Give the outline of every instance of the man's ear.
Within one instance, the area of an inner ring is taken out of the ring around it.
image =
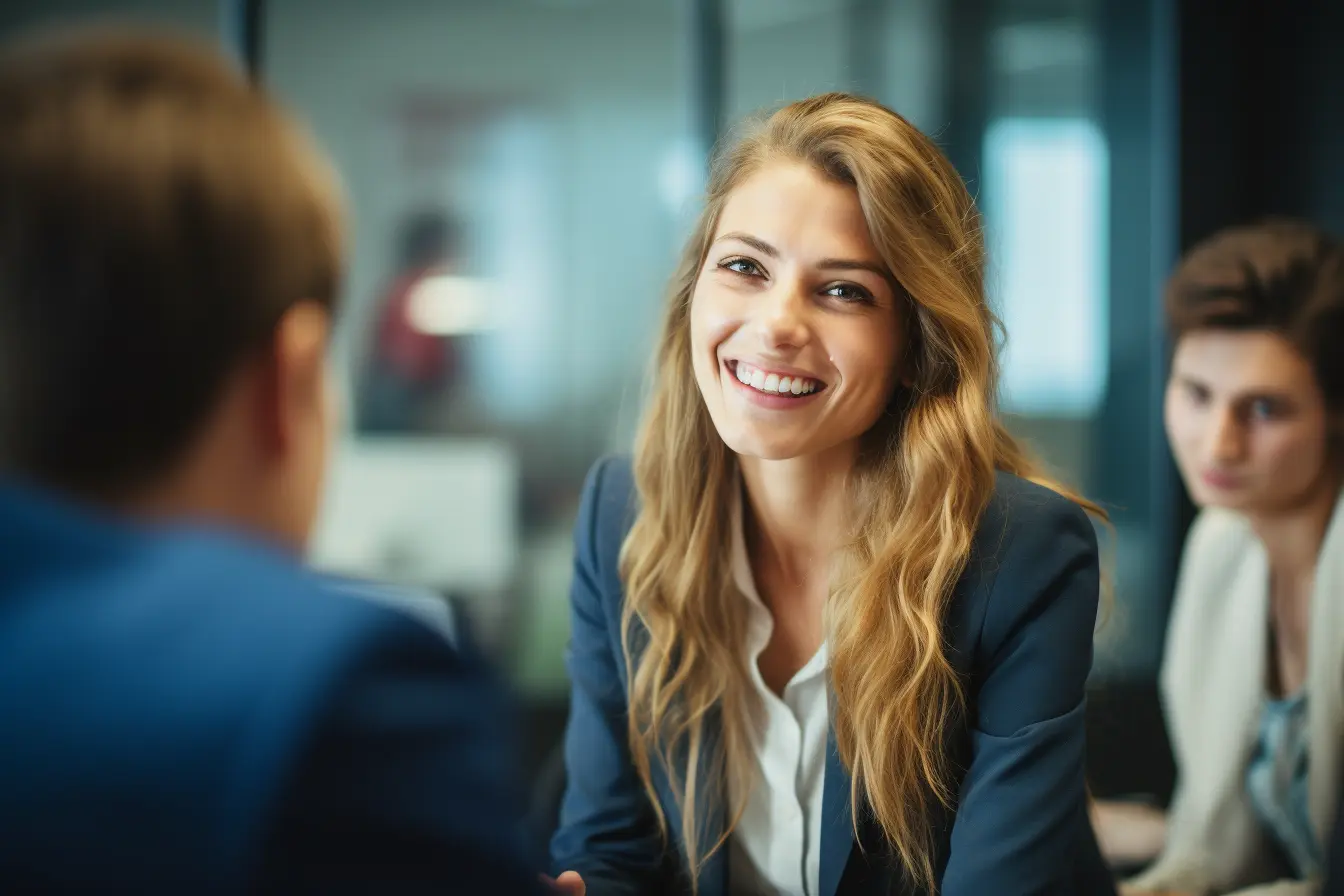
[[[330,342],[331,316],[326,308],[316,302],[304,301],[291,306],[281,317],[274,330],[270,346],[263,359],[259,384],[260,390],[259,412],[263,444],[268,453],[283,454],[290,451],[303,425],[315,415],[321,416],[326,400],[326,358]]]

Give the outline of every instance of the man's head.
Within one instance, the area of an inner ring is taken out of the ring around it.
[[[343,260],[341,212],[335,179],[324,159],[280,108],[210,47],[150,32],[92,32],[24,42],[0,53],[0,329],[0,472],[127,510],[225,520],[299,546],[306,538],[317,508],[330,421],[326,353]]]

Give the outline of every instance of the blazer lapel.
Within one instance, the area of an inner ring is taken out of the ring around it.
[[[1328,844],[1337,812],[1341,770],[1338,745],[1344,737],[1344,716],[1338,709],[1344,702],[1344,652],[1340,646],[1339,632],[1344,631],[1344,494],[1343,490],[1338,498],[1319,552],[1312,600],[1308,655],[1309,665],[1307,680],[1310,730],[1309,813],[1322,847]]]
[[[709,860],[703,868],[700,877],[699,896],[727,896],[729,880],[727,854],[728,846],[726,842]]]
[[[677,867],[685,880],[686,863],[684,849],[684,820],[666,774],[658,772],[657,791],[667,819],[668,829],[672,835]],[[699,876],[698,896],[727,896],[729,883],[727,854],[728,848],[726,842],[704,863]],[[725,794],[711,793],[714,798],[708,801],[712,809],[698,835],[701,856],[716,843],[726,823]],[[706,719],[705,738],[701,748],[702,758],[712,747],[718,735],[718,719],[712,715]],[[705,806],[707,791],[701,790],[700,807]]]
[[[828,734],[826,765],[824,779],[821,827],[821,845],[819,879],[819,896],[836,896],[840,881],[854,846],[853,825],[851,807],[851,778],[840,758],[832,729]]]

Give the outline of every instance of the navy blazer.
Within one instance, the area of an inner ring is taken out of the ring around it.
[[[0,487],[0,892],[237,893],[530,893],[541,888],[521,853],[519,794],[511,792],[507,721],[493,683],[439,634],[403,613],[335,589],[278,551],[216,531],[137,527],[106,520],[21,486]]]
[[[949,735],[947,748],[960,772],[957,804],[950,813],[929,819],[937,833],[935,869],[943,896],[1026,896],[1030,894],[1114,894],[1114,883],[1100,855],[1088,818],[1084,774],[1084,691],[1090,669],[1099,590],[1098,555],[1093,525],[1077,506],[1052,492],[1002,473],[943,623],[950,658],[963,679],[968,708],[966,721]],[[606,459],[595,466],[588,479],[576,530],[570,668],[572,700],[565,745],[568,777],[559,828],[551,843],[554,870],[576,869],[585,879],[590,896],[690,892],[678,841],[680,817],[664,775],[654,782],[674,835],[665,849],[652,810],[629,757],[626,733],[627,677],[619,639],[623,596],[617,557],[637,507],[629,461]],[[869,896],[923,892],[892,858],[872,817],[860,812],[859,845],[854,837],[849,800],[850,780],[831,738],[824,784],[819,896]],[[731,892],[724,849],[711,858],[700,879],[700,896],[724,896]],[[722,830],[722,813],[711,826]]]

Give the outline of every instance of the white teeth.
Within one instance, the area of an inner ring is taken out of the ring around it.
[[[759,391],[776,394],[787,394],[800,395],[815,392],[818,387],[817,381],[805,377],[785,376],[765,372],[739,361],[735,368],[735,375],[739,381]]]

